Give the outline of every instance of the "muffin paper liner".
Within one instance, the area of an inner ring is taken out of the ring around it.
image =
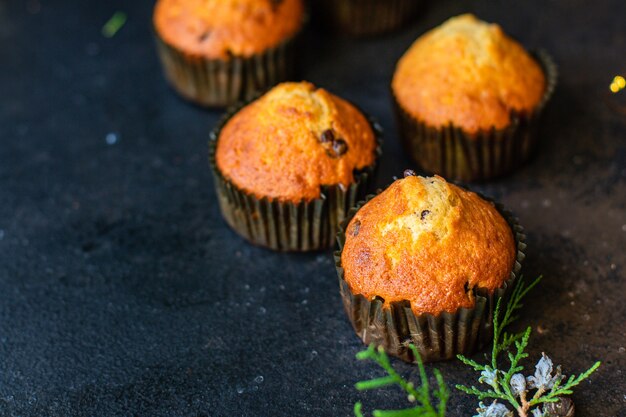
[[[217,143],[221,129],[232,116],[249,102],[231,108],[211,133],[209,144],[209,160],[213,175],[216,192],[223,217],[234,230],[253,244],[280,251],[307,251],[327,249],[333,246],[339,225],[353,206],[367,194],[373,182],[378,166],[378,161],[382,153],[382,128],[375,120],[365,114],[375,134],[377,145],[374,164],[354,173],[354,182],[345,188],[339,185],[322,186],[319,198],[308,201],[304,200],[298,203],[266,198],[259,198],[239,188],[221,174],[216,163],[216,155]]]
[[[392,31],[403,26],[415,18],[419,10],[424,7],[424,0],[318,0],[318,20],[330,26],[337,31],[354,37],[371,36]]]
[[[546,87],[543,97],[535,110],[530,115],[511,110],[511,124],[503,129],[482,130],[474,134],[469,134],[451,124],[438,128],[432,127],[410,115],[402,108],[392,91],[393,101],[401,138],[408,153],[425,171],[441,175],[447,178],[465,181],[479,181],[494,178],[511,172],[520,166],[528,159],[535,147],[537,140],[536,129],[541,112],[554,91],[557,81],[557,68],[552,59],[545,51],[540,50],[534,55],[540,63],[546,76]]]
[[[188,54],[166,43],[155,30],[157,49],[167,79],[173,88],[182,96],[188,100],[200,105],[210,107],[225,107],[236,103],[242,100],[249,100],[257,93],[293,76],[295,65],[295,51],[299,33],[282,43],[261,53],[247,57],[231,55],[229,59],[209,59],[201,56]]]
[[[511,227],[516,245],[516,257],[510,277],[503,285],[492,293],[483,288],[474,289],[475,303],[474,308],[460,308],[454,313],[445,312],[435,315],[428,313],[418,314],[414,313],[408,300],[391,302],[386,307],[382,298],[367,299],[364,295],[352,293],[344,277],[344,272],[341,262],[341,255],[346,239],[345,232],[350,221],[361,207],[376,195],[369,195],[366,200],[361,202],[351,210],[341,225],[337,237],[339,248],[334,255],[342,299],[346,313],[356,333],[366,345],[373,344],[383,347],[387,353],[408,362],[414,362],[415,358],[409,347],[411,343],[416,346],[424,362],[428,362],[450,359],[459,354],[470,354],[481,348],[490,341],[493,333],[493,315],[498,299],[502,298],[506,302],[519,276],[526,246],[524,233],[516,218],[499,203],[493,204]],[[493,201],[481,195],[487,201]]]

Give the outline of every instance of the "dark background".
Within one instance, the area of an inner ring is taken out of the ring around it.
[[[366,408],[399,408],[408,402],[395,388],[363,394],[352,388],[356,381],[382,374],[374,365],[355,361],[354,354],[362,348],[343,313],[331,253],[280,254],[249,246],[225,225],[218,212],[207,162],[207,133],[220,114],[183,103],[165,84],[155,53],[150,26],[152,1],[0,0],[0,415],[33,416],[296,416],[349,416],[354,401],[363,400]],[[474,188],[500,200],[517,213],[528,232],[526,276],[545,275],[542,285],[528,298],[519,326],[533,326],[530,369],[544,350],[569,374],[582,371],[599,358],[604,366],[574,392],[579,416],[626,416],[625,289],[626,239],[626,90],[614,96],[607,89],[614,75],[626,73],[626,2],[619,0],[435,1],[414,25],[394,35],[363,41],[336,38],[320,30],[308,30],[303,46],[300,76],[351,100],[379,118],[387,132],[379,186],[412,165],[399,147],[387,89],[395,62],[417,36],[451,16],[468,10],[489,21],[496,21],[527,46],[547,48],[560,66],[560,84],[543,118],[540,148],[536,157],[515,175]],[[455,361],[438,365],[449,384],[475,381],[475,375]],[[101,27],[117,9],[128,13],[128,22],[112,40],[101,36]],[[471,416],[477,401],[454,390],[449,416]],[[413,367],[393,361],[407,375],[417,376]]]

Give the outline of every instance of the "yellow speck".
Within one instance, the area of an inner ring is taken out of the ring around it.
[[[626,79],[622,76],[618,75],[613,78],[613,79],[609,87],[611,92],[616,93],[625,88],[626,86]]]

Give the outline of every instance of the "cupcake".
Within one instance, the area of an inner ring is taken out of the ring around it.
[[[518,167],[528,158],[536,143],[535,126],[539,114],[553,91],[556,81],[556,69],[550,58],[543,51],[534,58],[520,44],[506,35],[498,25],[485,23],[468,14],[453,18],[418,38],[398,62],[391,85],[401,136],[409,153],[424,170],[450,178],[467,181],[483,180],[506,174]]]
[[[318,22],[329,26],[337,32],[357,37],[378,35],[398,29],[414,19],[420,9],[424,6],[422,0],[315,0],[314,4]]]
[[[174,88],[184,97],[198,104],[208,106],[226,106],[251,97],[256,93],[287,79],[293,70],[294,41],[304,22],[304,6],[302,0],[158,0],[154,10],[153,22],[159,53],[166,77]]]
[[[230,112],[212,134],[210,144],[210,160],[222,214],[232,228],[254,244],[285,251],[301,251],[323,249],[333,245],[338,224],[342,221],[350,207],[364,197],[374,172],[379,154],[380,127],[350,103],[307,82],[280,84],[258,99]]]
[[[503,208],[473,193],[449,183],[440,177],[419,177],[407,169],[405,178],[396,181],[379,194],[358,205],[343,223],[338,236],[339,250],[335,255],[336,263],[345,310],[358,336],[367,344],[382,345],[387,352],[411,363],[414,359],[408,344],[413,343],[425,361],[448,359],[458,354],[470,354],[491,339],[494,307],[498,299],[507,295],[521,268],[524,247],[522,229]]]

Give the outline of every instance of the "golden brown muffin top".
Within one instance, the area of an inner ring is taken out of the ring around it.
[[[244,107],[229,120],[221,131],[217,142],[216,159],[218,170],[238,187],[260,198],[265,197],[296,202],[318,198],[321,186],[339,184],[345,187],[354,182],[353,171],[372,165],[375,160],[376,140],[372,127],[364,115],[348,102],[307,82],[279,84],[259,99]]]
[[[277,45],[293,36],[302,27],[304,12],[303,0],[158,0],[155,7],[153,20],[155,28],[161,38],[168,44],[191,55],[200,56],[211,59],[228,59],[230,55],[247,57],[264,51]]]
[[[524,113],[531,113],[540,103],[546,87],[545,76],[541,67],[524,49],[520,44],[506,35],[498,25],[484,23],[468,13],[451,19],[417,39],[397,64],[392,83],[393,92],[401,107],[412,116],[431,126],[441,127],[452,123],[470,133],[495,128],[505,128],[510,122],[510,112],[514,110]]]
[[[516,248],[511,228],[493,205],[475,194],[448,183],[441,177],[425,177],[409,176],[395,182],[387,189],[364,205],[356,214],[347,227],[345,245],[341,255],[344,277],[353,293],[361,294],[370,299],[376,296],[382,297],[387,305],[392,301],[409,300],[415,314],[427,313],[436,314],[444,311],[453,312],[462,307],[473,307],[475,302],[472,289],[476,287],[494,291],[508,279],[513,268]]]

